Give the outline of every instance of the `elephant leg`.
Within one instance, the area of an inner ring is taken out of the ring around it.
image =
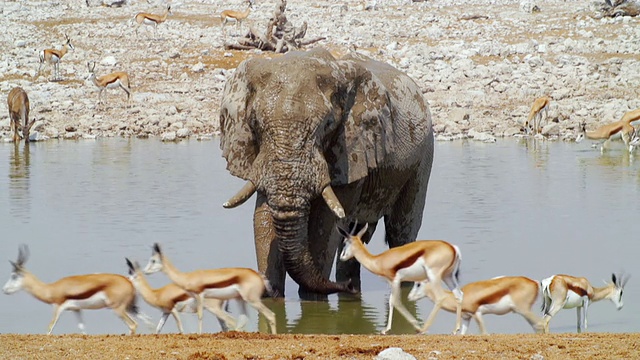
[[[337,219],[331,210],[327,207],[322,197],[313,201],[309,218],[309,223],[308,246],[314,261],[324,278],[328,279],[330,276],[335,256],[340,240],[340,236],[335,227]],[[301,299],[310,300],[326,300],[327,296],[322,294],[312,293],[301,287],[298,292]]]
[[[422,222],[423,213],[426,200],[426,195],[432,162],[426,160],[422,162],[417,173],[408,175],[409,180],[400,192],[389,213],[385,215],[385,239],[390,248],[404,245],[410,242],[415,241]]]
[[[263,273],[268,279],[273,290],[273,297],[284,297],[286,272],[284,266],[282,255],[279,249],[273,224],[272,216],[266,202],[266,198],[263,194],[257,193],[256,207],[254,214],[254,229],[256,254],[259,272]]]

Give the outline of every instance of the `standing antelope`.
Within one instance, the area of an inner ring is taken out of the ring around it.
[[[360,264],[376,275],[384,277],[389,283],[391,287],[391,293],[389,299],[389,311],[387,327],[381,332],[385,334],[391,329],[393,313],[395,307],[419,332],[426,332],[433,321],[438,311],[447,297],[441,284],[442,280],[452,290],[457,302],[455,334],[460,330],[463,293],[458,286],[458,278],[461,255],[458,247],[441,240],[425,240],[413,242],[390,249],[378,255],[373,255],[367,250],[362,241],[362,237],[368,229],[368,223],[355,235],[356,225],[348,232],[338,226],[338,230],[344,238],[344,246],[339,260],[345,261],[355,257]],[[421,281],[428,280],[434,284],[433,289],[435,293],[435,306],[422,328],[401,302],[400,295],[400,286],[402,281]]]
[[[165,22],[169,14],[172,14],[170,4],[163,15],[156,15],[142,12],[135,15],[134,20],[137,24],[135,30],[137,37],[139,27],[143,24],[153,26],[155,35],[157,36],[157,25]]]
[[[64,55],[68,52],[69,49],[74,50],[74,47],[71,43],[70,39],[66,33],[65,36],[66,41],[61,50],[51,49],[46,49],[39,53],[39,65],[36,77],[39,75],[42,65],[46,62],[54,65],[54,80],[60,80],[59,64]]]
[[[172,283],[156,289],[152,288],[141,270],[137,262],[131,262],[128,258],[126,260],[129,270],[129,278],[136,289],[147,303],[162,310],[163,314],[156,328],[156,334],[159,334],[170,314],[175,318],[180,333],[184,333],[182,323],[180,319],[179,312],[188,313],[195,313],[197,310],[197,305],[195,299],[183,289],[176,284]],[[218,299],[209,298],[203,300],[203,306],[220,320],[221,326],[226,330],[226,324],[221,320],[225,315],[220,315],[224,310],[222,309],[223,301]]]
[[[630,111],[626,112],[620,120],[612,123],[601,126],[593,131],[586,131],[586,123],[581,123],[579,133],[575,141],[580,143],[585,137],[594,140],[604,140],[600,147],[601,152],[608,148],[610,141],[616,139],[622,139],[629,152],[632,152],[637,141],[634,141],[638,135],[634,126],[640,124],[640,109]]]
[[[223,300],[238,299],[241,305],[241,312],[246,316],[245,302],[249,304],[268,320],[272,333],[276,334],[275,314],[261,302],[261,298],[266,289],[270,291],[270,285],[264,276],[249,268],[225,268],[205,270],[197,270],[190,272],[180,272],[161,251],[160,246],[156,243],[153,247],[152,255],[143,273],[148,274],[163,271],[174,283],[188,292],[197,301],[198,327],[199,334],[202,330],[203,298],[213,298]],[[223,314],[222,318],[231,329],[236,327],[230,315],[228,319]]]
[[[10,117],[10,128],[13,133],[13,139],[14,143],[18,143],[21,135],[25,140],[25,142],[29,142],[30,131],[35,122],[35,119],[28,121],[30,108],[29,99],[27,93],[20,87],[14,87],[9,93],[7,100]]]
[[[542,310],[544,314],[543,322],[545,334],[549,332],[549,323],[552,317],[556,315],[561,309],[577,308],[577,332],[580,333],[582,329],[587,330],[587,311],[590,303],[606,299],[610,299],[619,311],[623,306],[623,290],[629,278],[623,275],[619,276],[612,274],[612,282],[602,287],[593,287],[587,279],[583,277],[575,277],[567,275],[554,275],[541,281],[543,300]]]
[[[54,309],[54,315],[49,325],[47,334],[50,335],[62,312],[68,310],[75,312],[80,330],[85,334],[85,329],[82,317],[81,311],[85,309],[94,309],[111,308],[128,326],[130,334],[135,334],[137,326],[134,315],[148,323],[146,316],[141,313],[136,305],[136,293],[133,285],[126,277],[115,274],[90,274],[65,277],[55,282],[48,284],[42,282],[33,274],[26,270],[24,266],[29,254],[27,245],[22,245],[19,249],[18,257],[16,262],[11,262],[13,269],[9,279],[2,289],[5,294],[11,294],[23,289],[41,301],[53,305]]]
[[[526,319],[536,332],[541,332],[543,328],[540,318],[533,313],[530,309],[538,298],[540,286],[538,282],[526,277],[519,276],[517,277],[498,277],[491,279],[467,284],[460,289],[464,294],[462,305],[463,319],[461,332],[462,336],[467,332],[471,317],[475,319],[483,335],[487,333],[482,316],[486,314],[504,315],[513,312],[518,313]],[[433,283],[425,281],[415,283],[408,296],[408,300],[416,301],[426,296],[433,301],[436,297]],[[445,291],[446,297],[442,304],[443,309],[450,312],[456,312],[457,301],[452,291]]]
[[[240,26],[240,31],[242,28],[242,23],[249,15],[252,8],[252,2],[248,1],[247,7],[245,11],[225,10],[220,13],[221,28],[224,34],[224,29],[228,21],[229,22],[235,22],[236,26],[236,31],[238,31],[238,26]]]
[[[105,75],[96,78],[95,69],[96,64],[88,62],[87,64],[89,72],[89,75],[87,79],[92,81],[99,89],[98,105],[101,103],[101,96],[105,89],[121,88],[126,92],[127,96],[127,101],[130,101],[131,91],[129,77],[126,72],[115,72]]]
[[[545,118],[548,117],[548,106],[551,100],[550,96],[544,96],[534,100],[530,113],[526,122],[525,123],[525,129],[528,134],[533,130],[534,136],[540,132],[542,119],[542,111],[544,111]],[[533,123],[533,129],[529,128]]]

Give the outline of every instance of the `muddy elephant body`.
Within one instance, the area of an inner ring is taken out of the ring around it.
[[[368,222],[371,226],[367,236],[371,236],[379,219],[384,217],[387,242],[391,248],[415,240],[421,224],[433,156],[433,136],[430,111],[417,85],[405,74],[386,64],[355,54],[337,59],[321,47],[305,52],[291,52],[275,59],[250,59],[242,63],[225,85],[220,113],[221,147],[230,173],[247,181],[245,187],[224,205],[227,209],[241,204],[257,192],[254,220],[255,243],[259,270],[265,274],[278,294],[283,296],[286,273],[300,285],[300,295],[306,298],[338,292],[352,292],[360,289],[359,265],[355,263],[337,263],[336,282],[328,280],[336,252],[342,241],[336,229],[336,223],[349,221]]]

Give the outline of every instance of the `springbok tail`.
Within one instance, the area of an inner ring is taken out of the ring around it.
[[[272,287],[269,280],[267,279],[265,275],[261,273],[260,275],[261,275],[263,282],[265,286],[265,291],[269,296],[274,297],[275,295]]]
[[[550,309],[551,303],[551,299],[549,287],[551,280],[551,278],[547,278],[542,280],[539,284],[541,291],[542,300],[541,311],[544,315],[548,315],[548,313]]]
[[[154,328],[154,324],[151,321],[151,317],[150,317],[142,312],[140,310],[137,304],[137,296],[133,298],[133,299],[129,304],[126,311],[130,316],[134,316],[145,323],[146,325],[152,329]]]

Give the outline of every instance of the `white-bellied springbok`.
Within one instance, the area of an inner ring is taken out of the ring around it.
[[[129,77],[127,73],[119,71],[108,74],[98,77],[96,77],[95,70],[96,63],[87,62],[87,65],[89,73],[87,80],[91,80],[99,89],[98,105],[101,103],[101,96],[103,92],[107,89],[120,88],[126,92],[127,96],[127,101],[130,101],[131,91]]]
[[[70,37],[66,34],[65,35],[66,42],[60,50],[54,49],[46,49],[40,52],[39,57],[39,65],[36,77],[40,74],[41,67],[45,62],[54,65],[54,80],[60,80],[59,64],[64,55],[68,52],[69,49],[74,50],[74,47],[71,43]]]
[[[175,267],[161,250],[159,244],[155,243],[153,247],[152,255],[144,271],[145,275],[162,271],[168,276],[171,281],[185,290],[196,299],[197,307],[199,333],[202,333],[202,326],[203,298],[213,298],[223,300],[229,300],[233,299],[240,300],[242,314],[246,316],[246,308],[245,303],[249,304],[268,320],[272,334],[276,334],[276,322],[274,313],[262,303],[261,298],[266,290],[271,291],[268,280],[261,274],[252,269],[246,268],[227,268],[200,270],[189,272],[181,272]],[[233,322],[228,328],[235,328]]]
[[[135,15],[133,19],[136,23],[135,32],[137,37],[139,28],[142,24],[146,25],[153,26],[154,30],[154,33],[157,37],[157,28],[158,24],[165,22],[169,14],[172,14],[170,4],[166,9],[163,15],[158,15],[142,12]]]
[[[227,10],[221,11],[220,16],[221,28],[223,32],[225,27],[228,22],[235,22],[236,32],[238,32],[238,28],[240,25],[240,31],[242,28],[242,23],[249,15],[252,8],[252,1],[247,1],[247,7],[245,11]]]
[[[338,226],[338,230],[344,238],[344,246],[339,260],[345,261],[355,257],[359,263],[374,274],[384,277],[389,283],[391,287],[391,293],[389,299],[389,311],[387,327],[381,333],[386,334],[391,328],[392,324],[393,308],[397,309],[419,332],[426,332],[446,298],[444,290],[441,284],[442,280],[452,290],[457,300],[456,323],[454,334],[460,330],[463,294],[458,285],[458,277],[461,257],[459,248],[447,242],[438,240],[420,240],[390,249],[378,255],[373,255],[367,250],[362,241],[362,237],[368,229],[368,223],[356,234],[357,223],[350,233]],[[412,281],[417,282],[427,280],[433,283],[436,296],[435,306],[421,329],[417,321],[404,306],[400,297],[400,287],[402,281]]]
[[[462,303],[462,325],[461,334],[466,334],[471,318],[476,318],[481,334],[487,334],[482,315],[487,314],[503,315],[514,312],[523,316],[536,332],[543,332],[542,319],[532,312],[531,308],[539,296],[540,285],[537,281],[521,276],[501,277],[470,283],[462,287],[461,291],[465,294]],[[436,297],[432,282],[426,281],[416,282],[408,296],[408,300],[416,301],[426,296],[433,301]],[[455,297],[451,291],[446,291],[446,298],[442,303],[442,309],[456,313],[457,302]]]
[[[630,111],[626,112],[620,120],[615,122],[603,125],[592,131],[586,130],[586,122],[581,122],[578,135],[576,138],[575,142],[581,142],[585,137],[592,140],[605,140],[601,144],[600,148],[601,152],[607,149],[611,140],[620,139],[623,141],[629,152],[632,152],[638,141],[636,139],[638,135],[634,126],[640,125],[640,109]]]
[[[562,309],[576,308],[577,312],[577,332],[580,333],[582,329],[587,330],[587,313],[590,303],[606,299],[610,299],[619,311],[623,306],[623,290],[630,276],[628,276],[612,274],[612,282],[602,287],[593,287],[589,281],[583,277],[577,277],[566,275],[554,275],[541,281],[543,302],[542,310],[544,314],[543,320],[544,330],[547,334],[549,331],[549,323],[552,317]]]
[[[527,133],[531,133],[533,131],[534,136],[539,133],[541,129],[542,117],[543,110],[545,117],[548,117],[548,106],[551,100],[550,96],[542,96],[542,97],[535,99],[532,105],[529,116],[525,123],[525,129]],[[530,128],[533,126],[533,129]]]
[[[25,142],[29,142],[30,131],[35,122],[35,118],[29,121],[30,102],[27,93],[20,87],[14,87],[9,93],[7,99],[8,108],[10,116],[10,128],[13,133],[13,139],[14,143],[18,143],[21,137],[25,139]]]
[[[126,277],[115,274],[92,274],[71,276],[62,278],[55,282],[47,284],[41,281],[24,267],[29,254],[26,245],[22,245],[19,249],[18,257],[16,262],[11,262],[13,269],[9,279],[2,289],[5,294],[12,294],[22,289],[41,301],[53,305],[54,309],[54,315],[49,325],[47,334],[50,335],[62,312],[66,310],[73,311],[77,317],[79,329],[85,334],[85,328],[82,318],[81,310],[95,309],[110,308],[128,325],[130,335],[136,333],[137,323],[132,317],[135,316],[149,324],[148,318],[140,312],[136,304],[136,292],[134,286]]]
[[[184,333],[182,323],[178,312],[189,313],[197,313],[197,301],[187,291],[172,282],[160,288],[152,288],[143,273],[137,261],[133,262],[126,258],[129,274],[129,278],[138,292],[146,302],[152,306],[160,309],[163,314],[156,328],[156,334],[160,333],[169,315],[173,315],[176,321],[179,332]],[[217,317],[223,330],[228,330],[229,325],[236,326],[234,319],[227,313],[223,309],[224,300],[212,298],[204,298],[202,306]],[[238,330],[238,326],[232,329]]]

